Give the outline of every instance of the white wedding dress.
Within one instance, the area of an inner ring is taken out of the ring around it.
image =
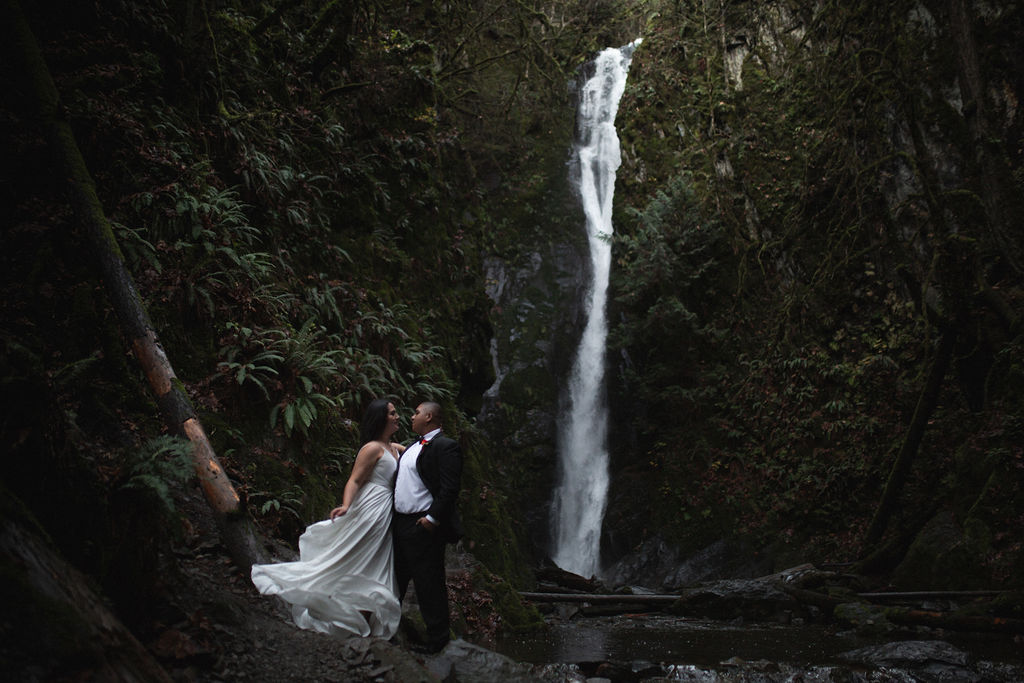
[[[386,452],[376,463],[370,478],[360,489],[346,514],[332,521],[328,519],[309,525],[299,540],[299,561],[252,566],[251,579],[261,594],[279,596],[291,605],[293,619],[299,627],[339,636],[375,636],[390,638],[397,630],[401,615],[393,564],[393,548],[390,527],[393,508],[393,480],[398,462]]]

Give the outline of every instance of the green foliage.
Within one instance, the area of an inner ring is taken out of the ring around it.
[[[957,325],[962,337],[958,375],[962,396],[953,377],[929,428],[917,482],[906,495],[908,510],[940,497],[950,505],[973,504],[988,472],[951,471],[957,444],[980,436],[963,403],[970,391],[997,399],[1019,382],[1005,328],[998,330],[970,294],[988,286],[983,244],[993,236],[978,228],[999,216],[981,217],[986,191],[1002,182],[998,173],[984,181],[979,169],[959,174],[949,169],[978,155],[965,132],[965,120],[950,107],[950,16],[925,16],[904,2],[880,12],[867,3],[822,6],[812,17],[800,3],[781,2],[767,9],[724,5],[711,23],[700,7],[663,4],[634,59],[618,122],[626,155],[616,191],[616,344],[625,350],[623,393],[641,405],[637,422],[644,458],[623,465],[632,477],[646,477],[658,526],[685,540],[700,537],[703,530],[763,535],[764,541],[846,559],[858,552],[857,542],[914,409],[941,325]],[[727,69],[721,38],[735,36],[743,57],[742,90]],[[1013,409],[993,399],[991,418],[1002,425]],[[981,33],[1003,23],[991,17],[973,26]],[[972,365],[992,348],[992,367]],[[999,492],[1000,500],[1014,499],[1013,486]],[[1020,301],[1016,283],[1007,298]]]
[[[279,492],[256,492],[249,494],[255,505],[255,509],[263,516],[270,514],[280,515],[287,514],[301,520],[302,516],[300,512],[305,495],[301,487],[293,486],[287,490]]]
[[[186,438],[163,435],[150,439],[140,449],[129,451],[125,478],[120,488],[147,492],[155,496],[161,505],[164,512],[171,513],[175,511],[173,492],[193,474],[192,457],[192,445]]]
[[[599,48],[642,36],[618,118],[624,153],[617,188],[612,342],[625,356],[616,406],[633,406],[639,453],[628,473],[649,491],[652,525],[691,535],[737,530],[788,539],[812,537],[831,556],[848,556],[914,405],[939,325],[958,325],[957,378],[968,377],[967,360],[990,355],[991,364],[975,371],[985,419],[972,419],[951,377],[925,443],[927,469],[950,472],[921,480],[906,507],[943,495],[983,523],[1019,517],[1019,430],[1010,418],[1020,412],[1019,270],[1006,258],[1017,236],[998,238],[999,206],[1012,226],[1021,184],[1017,80],[1006,64],[1020,9],[999,7],[973,18],[989,107],[972,108],[954,74],[950,19],[942,7],[869,3],[606,3],[457,2],[409,4],[316,2],[192,6],[121,0],[87,6],[102,31],[68,35],[60,22],[39,22],[62,97],[139,290],[182,380],[225,444],[225,460],[263,513],[297,526],[321,509],[347,471],[360,412],[370,398],[387,395],[405,407],[427,396],[469,413],[489,368],[490,303],[483,294],[483,258],[533,249],[537,240],[568,241],[576,228],[563,167],[573,124],[567,86],[577,66]],[[81,266],[57,198],[44,194],[18,202],[13,253],[38,255],[13,266],[6,290],[23,366],[54,362],[53,374],[32,370],[43,390],[59,394],[58,412],[75,445],[108,438],[97,425],[139,420],[153,406],[126,398],[124,354]],[[519,500],[508,479],[524,462],[491,469],[479,444],[466,485],[487,565],[522,581],[521,540],[505,521]],[[128,481],[159,496],[175,455],[146,455]],[[9,134],[27,168],[49,180],[37,142]],[[527,402],[551,396],[529,371],[517,388]],[[722,44],[747,50],[739,90]],[[108,375],[103,406],[87,399],[88,378]],[[992,551],[1011,554],[1015,538],[995,532]],[[992,128],[976,136],[968,113],[988,115]],[[978,454],[985,467],[949,467]],[[984,303],[993,292],[1003,299],[1008,313]],[[12,172],[12,198],[25,186]],[[46,445],[65,454],[58,435]]]
[[[365,398],[400,393],[433,396],[440,400],[450,398],[451,390],[443,384],[433,384],[429,376],[424,375],[412,381],[403,369],[424,366],[439,357],[439,348],[416,343],[396,323],[396,314],[404,314],[404,308],[396,305],[393,309],[362,313],[349,327],[349,337],[329,333],[311,317],[298,330],[274,328],[259,331],[228,322],[222,342],[220,369],[231,376],[239,386],[250,384],[258,388],[265,398],[273,402],[269,418],[271,429],[281,424],[287,437],[295,431],[308,436],[309,429],[322,411],[360,404]],[[393,362],[373,351],[377,348],[393,357]]]
[[[482,576],[492,572],[502,577],[513,586],[521,588],[531,585],[532,579],[528,570],[528,559],[522,550],[529,540],[522,537],[526,530],[515,522],[516,516],[508,513],[508,509],[515,509],[512,497],[515,493],[514,484],[518,479],[512,477],[509,464],[493,457],[493,449],[483,434],[473,428],[466,428],[459,437],[463,448],[463,494],[459,505],[466,529],[465,543],[489,571],[481,571]],[[502,611],[512,608],[514,602],[519,613],[516,622],[533,611],[522,608],[519,598],[501,595]]]
[[[629,220],[634,229],[617,233],[617,266],[613,282],[625,321],[614,331],[612,343],[629,349],[631,362],[629,380],[638,385],[641,395],[655,405],[668,398],[670,404],[663,407],[670,413],[695,397],[691,395],[694,387],[680,386],[686,375],[678,370],[710,359],[714,347],[724,334],[710,314],[716,308],[730,305],[726,295],[730,287],[719,278],[723,234],[715,221],[703,218],[688,176],[680,175],[658,191],[643,211],[630,210]]]
[[[494,146],[482,154],[466,143],[494,135],[519,144],[521,106],[532,106],[533,98],[561,98],[565,83],[506,87],[513,71],[562,68],[550,59],[574,36],[565,33],[526,54],[506,48],[519,41],[505,35],[500,46],[474,32],[470,44],[441,46],[434,21],[406,25],[405,11],[369,5],[354,14],[347,28],[337,22],[343,4],[300,3],[264,25],[243,6],[203,16],[202,39],[165,7],[144,15],[126,1],[109,10],[127,45],[135,42],[136,31],[150,38],[129,54],[148,69],[140,84],[118,88],[116,108],[93,91],[84,91],[77,113],[96,124],[104,148],[89,150],[96,167],[118,169],[102,186],[135,278],[169,354],[215,430],[227,466],[252,478],[238,484],[258,504],[269,527],[285,533],[320,510],[349,472],[345,460],[357,448],[352,429],[369,399],[387,395],[405,406],[426,397],[447,402],[456,398],[457,378],[476,371],[477,357],[490,361],[478,330],[487,329],[478,247],[493,223],[475,185],[477,164],[505,166]],[[521,8],[513,3],[493,10],[467,5],[443,21],[490,20],[518,31]],[[176,91],[179,69],[190,84],[180,96],[133,99],[136,92]],[[470,64],[447,49],[474,55]],[[481,127],[480,111],[497,118]]]

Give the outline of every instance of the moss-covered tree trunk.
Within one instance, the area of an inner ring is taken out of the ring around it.
[[[68,122],[61,117],[58,93],[31,30],[18,2],[6,0],[4,4],[5,24],[17,57],[41,127],[65,177],[72,205],[94,254],[120,325],[147,377],[168,429],[173,433],[186,437],[191,441],[194,466],[205,495],[219,522],[223,539],[235,563],[247,571],[252,564],[263,559],[263,551],[256,539],[250,519],[221,465],[193,408],[162,347],[128,270],[96,192],[95,186]]]
[[[936,406],[945,375],[950,365],[956,338],[956,328],[952,324],[943,331],[924,386],[920,395],[910,424],[901,447],[894,462],[881,497],[865,537],[865,548],[869,549],[880,541],[895,509],[898,498],[906,483],[914,460],[918,452],[929,420]]]
[[[1005,152],[995,126],[991,124],[986,94],[987,85],[983,73],[973,29],[973,16],[966,0],[949,0],[948,4],[952,45],[957,65],[957,80],[974,153],[973,162],[979,179],[978,190],[984,207],[990,248],[1018,273],[1024,272],[1019,244],[1013,237],[1009,219],[1015,202],[1010,200],[1011,194],[1006,188],[1006,180],[1011,174],[1003,159]]]

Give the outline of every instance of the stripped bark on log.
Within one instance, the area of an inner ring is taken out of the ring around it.
[[[59,95],[28,23],[17,0],[6,0],[4,4],[5,24],[24,72],[38,120],[61,167],[68,187],[72,206],[93,250],[120,327],[142,368],[155,395],[165,423],[171,432],[189,439],[192,444],[193,464],[207,500],[217,519],[223,541],[236,565],[247,573],[252,564],[265,560],[265,553],[256,539],[251,520],[223,469],[191,404],[164,351],[124,261],[113,232],[98,197],[93,179],[78,146],[69,123],[60,114]]]

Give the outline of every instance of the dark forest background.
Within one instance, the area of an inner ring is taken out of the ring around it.
[[[572,84],[580,66],[600,49],[641,37],[617,120],[624,156],[616,193],[609,392],[615,429],[606,557],[617,561],[651,538],[666,541],[684,555],[725,537],[774,567],[806,562],[847,563],[886,582],[937,588],[1019,587],[1024,574],[1022,282],[1024,16],[1018,2],[680,2],[391,2],[372,0],[104,0],[21,3],[60,99],[56,117],[70,126],[127,269],[193,410],[260,535],[288,543],[336,503],[356,450],[358,416],[373,397],[389,395],[406,417],[423,396],[442,401],[467,457],[463,502],[468,547],[496,583],[527,588],[546,552],[515,520],[539,504],[529,465],[478,424],[484,393],[494,380],[489,340],[506,333],[486,292],[485,258],[513,259],[538,243],[579,244],[582,226],[565,167],[575,125]],[[36,81],[12,28],[5,41],[0,179],[4,227],[0,253],[3,481],[5,514],[41,530],[65,558],[92,578],[129,623],[143,622],[155,566],[199,539],[181,495],[196,488],[188,443],[166,425],[112,306],[69,182],[36,105]],[[512,388],[503,410],[556,409],[549,398]]]

